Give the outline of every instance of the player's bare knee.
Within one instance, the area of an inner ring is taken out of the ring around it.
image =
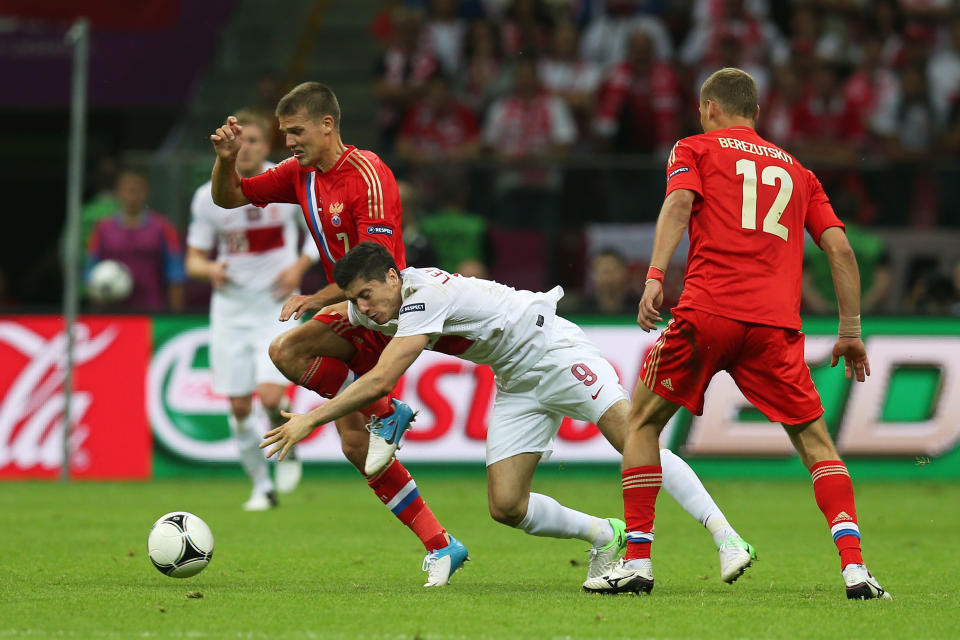
[[[520,524],[525,515],[525,511],[522,507],[521,501],[509,498],[501,498],[491,495],[489,503],[489,509],[491,517],[498,522],[508,526],[515,527]]]
[[[252,400],[248,397],[231,397],[229,401],[231,414],[239,421],[245,420],[252,413]]]
[[[285,372],[286,364],[289,356],[287,346],[287,334],[283,333],[273,338],[268,349],[269,356],[274,364],[281,372]]]

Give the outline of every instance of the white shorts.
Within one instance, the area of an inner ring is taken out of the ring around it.
[[[289,322],[283,323],[277,320],[283,303],[275,301],[268,293],[259,295],[225,296],[215,295],[211,307],[211,329],[210,362],[213,375],[213,389],[216,393],[234,397],[250,395],[259,383],[271,383],[286,386],[290,383],[275,366],[269,356],[268,348],[273,338],[297,325]]]
[[[540,453],[545,461],[552,451],[552,443],[564,416],[595,423],[617,402],[629,398],[614,369],[578,326],[557,316],[548,350],[543,357],[529,372],[537,382],[531,389],[517,392],[508,392],[498,389],[487,437],[486,466],[521,453]]]

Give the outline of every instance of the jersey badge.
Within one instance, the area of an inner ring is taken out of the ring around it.
[[[678,174],[687,172],[691,171],[689,167],[679,167],[668,174],[667,179],[668,181]]]
[[[258,207],[253,206],[251,207],[245,207],[245,214],[248,221],[252,222],[260,220],[262,216],[262,210]]]
[[[367,234],[376,234],[392,236],[393,234],[393,229],[389,227],[385,226],[376,226],[372,225],[367,228]]]
[[[339,214],[343,212],[344,206],[343,202],[335,202],[330,205],[329,210],[332,214]]]
[[[425,311],[425,303],[413,303],[401,307],[398,315],[408,312],[419,311]]]

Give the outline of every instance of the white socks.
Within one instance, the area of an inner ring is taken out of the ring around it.
[[[526,515],[516,528],[534,536],[561,538],[576,538],[589,542],[595,547],[601,547],[609,543],[613,536],[612,528],[607,520],[594,517],[584,513],[565,507],[551,497],[535,493],[530,493]]]
[[[228,413],[228,422],[238,446],[240,461],[245,471],[254,484],[254,493],[263,494],[273,490],[274,486],[269,474],[268,463],[259,445],[262,440],[260,432],[255,428],[255,416],[252,412],[243,421],[238,420],[232,413]]]
[[[660,453],[663,483],[663,488],[694,518],[707,528],[713,537],[715,545],[719,547],[729,536],[736,536],[736,532],[729,524],[721,511],[702,484],[699,478],[686,462],[667,449],[661,449]]]

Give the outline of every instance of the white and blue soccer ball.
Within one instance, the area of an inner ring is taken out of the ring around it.
[[[87,282],[87,291],[91,299],[97,302],[106,303],[123,301],[130,296],[133,286],[133,277],[128,267],[119,261],[111,260],[101,260],[95,264],[90,273]]]
[[[214,538],[209,526],[199,517],[191,513],[179,511],[166,514],[157,520],[150,531],[148,538],[148,554],[154,566],[162,573],[170,577],[184,578],[196,575],[208,565],[212,557],[214,548]]]

